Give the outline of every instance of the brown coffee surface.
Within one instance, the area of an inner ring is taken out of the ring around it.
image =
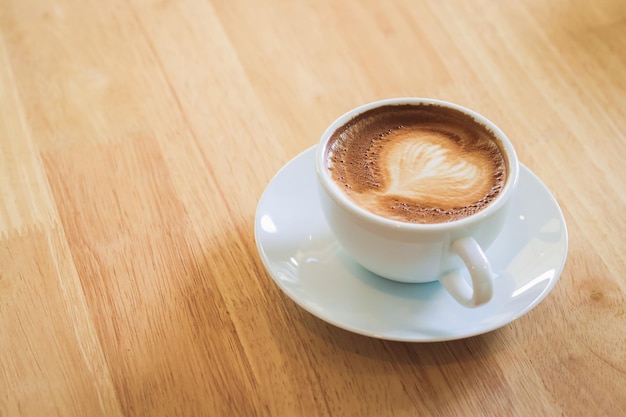
[[[487,207],[497,196],[505,185],[508,164],[501,143],[492,131],[468,115],[457,110],[431,104],[416,105],[393,105],[377,108],[361,114],[334,132],[326,148],[326,163],[333,179],[356,204],[374,213],[387,218],[412,223],[442,223],[467,217]]]

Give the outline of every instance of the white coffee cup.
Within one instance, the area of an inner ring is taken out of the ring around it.
[[[344,250],[360,265],[381,277],[407,283],[423,283],[438,280],[461,305],[472,307],[481,305],[492,299],[494,275],[485,251],[496,239],[505,222],[509,203],[517,185],[519,173],[519,163],[514,149],[508,138],[497,126],[480,114],[458,105],[438,100],[419,98],[399,98],[378,101],[364,105],[349,111],[333,122],[322,135],[316,154],[316,169],[321,206],[330,229]],[[414,105],[429,104],[454,109],[472,117],[476,121],[491,130],[500,142],[503,155],[509,160],[505,184],[494,200],[481,211],[460,219],[441,223],[417,224],[395,220],[372,213],[353,202],[333,179],[327,167],[326,154],[327,143],[335,131],[365,111],[384,106],[405,104]],[[464,278],[463,268],[468,269],[471,282]]]

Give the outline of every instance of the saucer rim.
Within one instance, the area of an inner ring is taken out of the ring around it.
[[[559,215],[559,221],[563,235],[563,255],[559,265],[555,269],[554,276],[542,291],[529,303],[517,312],[502,320],[466,333],[458,333],[437,337],[396,337],[367,331],[361,328],[349,326],[342,322],[321,314],[311,309],[296,295],[276,277],[273,269],[260,241],[259,230],[259,211],[265,200],[270,187],[289,167],[310,152],[315,152],[317,145],[314,145],[297,154],[281,167],[272,177],[264,189],[255,210],[254,227],[255,243],[264,267],[274,282],[287,297],[306,312],[327,323],[349,332],[381,340],[415,343],[433,343],[465,339],[488,333],[508,325],[524,316],[541,303],[554,288],[561,277],[568,257],[569,241],[568,229],[563,212],[554,195],[544,182],[531,170],[520,161],[519,165],[520,175],[520,184],[523,174],[528,174],[546,193],[546,201],[555,208]]]

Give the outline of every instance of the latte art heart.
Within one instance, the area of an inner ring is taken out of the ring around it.
[[[450,139],[443,137],[435,132],[416,136],[414,131],[396,138],[393,143],[384,147],[381,161],[388,173],[389,183],[383,193],[398,196],[418,203],[423,202],[445,209],[469,205],[479,200],[488,193],[491,187],[490,162],[472,154],[466,155]]]
[[[409,223],[439,223],[462,219],[482,210],[495,200],[504,186],[507,176],[508,164],[498,139],[493,132],[469,116],[457,110],[433,105],[398,105],[378,108],[362,113],[343,126],[337,129],[328,142],[326,149],[326,162],[330,175],[348,198],[364,209],[384,217]]]

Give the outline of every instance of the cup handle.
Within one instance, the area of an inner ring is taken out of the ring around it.
[[[469,285],[458,270],[451,271],[444,274],[439,278],[441,283],[457,302],[467,307],[476,307],[486,303],[491,299],[493,292],[493,275],[490,264],[482,249],[473,237],[466,237],[455,240],[451,244],[451,250],[462,258],[471,276],[472,286]]]

